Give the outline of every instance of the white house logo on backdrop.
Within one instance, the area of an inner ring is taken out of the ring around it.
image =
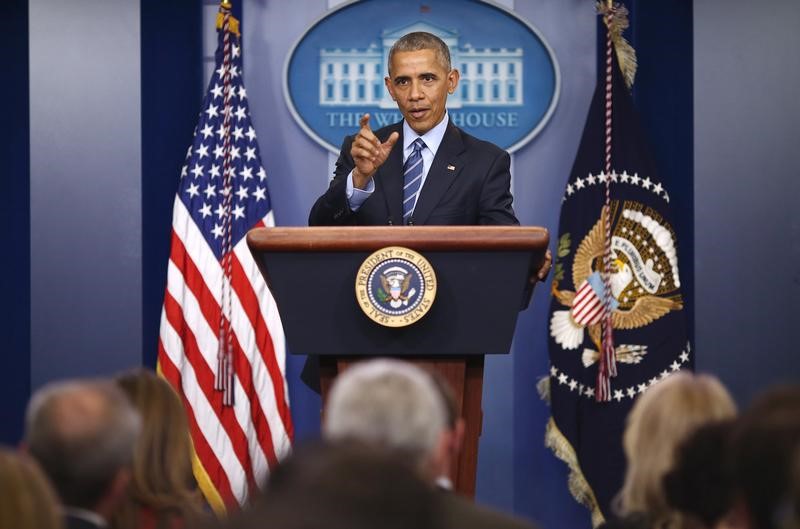
[[[524,103],[522,89],[523,48],[508,49],[474,48],[470,45],[459,47],[459,32],[436,27],[430,24],[422,22],[408,27],[383,32],[380,46],[373,44],[367,49],[324,49],[320,51],[320,90],[319,105],[324,106],[351,106],[378,105],[382,108],[397,108],[384,85],[384,76],[388,69],[388,50],[402,36],[413,31],[426,31],[436,35],[446,42],[451,50],[451,61],[461,72],[460,88],[448,101],[449,108],[454,109],[472,106],[499,106],[520,105]]]
[[[291,112],[300,125],[313,139],[332,152],[338,152],[341,139],[357,130],[359,117],[366,112],[371,113],[373,129],[399,121],[402,117],[384,85],[389,50],[396,40],[409,32],[426,31],[439,36],[450,48],[452,64],[461,73],[457,91],[448,98],[448,111],[453,122],[473,135],[491,141],[512,152],[527,143],[542,129],[556,106],[560,81],[556,60],[551,50],[535,28],[505,9],[476,0],[432,0],[426,5],[409,9],[406,0],[364,0],[348,4],[327,14],[308,29],[288,55],[284,74],[284,94]],[[386,21],[383,29],[377,21]]]

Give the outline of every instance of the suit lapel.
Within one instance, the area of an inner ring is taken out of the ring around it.
[[[449,121],[447,129],[425,180],[415,207],[413,215],[414,223],[418,225],[425,224],[430,215],[463,168],[458,157],[464,149],[459,130]]]
[[[401,122],[399,127],[392,127],[386,137],[395,131],[399,132],[400,136],[389,155],[387,159],[378,171],[379,179],[376,179],[376,187],[380,187],[383,193],[388,217],[387,222],[391,220],[391,223],[402,225],[402,199],[403,177],[402,171],[403,159],[403,131]],[[386,138],[380,138],[384,142]]]

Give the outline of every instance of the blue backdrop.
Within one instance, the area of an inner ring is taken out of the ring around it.
[[[23,410],[31,389],[55,378],[101,373],[154,362],[170,232],[171,205],[181,163],[193,129],[202,96],[202,6],[196,1],[76,0],[61,8],[46,0],[10,3],[8,28],[0,37],[9,62],[1,89],[7,105],[0,149],[4,165],[0,271],[4,301],[0,316],[5,382],[1,385],[0,434],[4,443],[15,443],[21,435]],[[790,141],[800,136],[800,108],[796,103],[798,72],[786,67],[799,43],[800,6],[783,0],[767,11],[745,0],[659,3],[628,0],[632,15],[629,37],[638,52],[640,68],[634,95],[663,178],[676,192],[673,199],[682,262],[694,264],[697,275],[683,274],[688,313],[694,315],[698,367],[719,374],[741,403],[771,381],[798,379],[798,363],[791,338],[800,298],[800,225],[796,206],[800,153]],[[486,415],[480,449],[478,499],[538,519],[544,527],[588,527],[588,517],[567,494],[564,466],[541,446],[547,409],[534,390],[537,378],[546,374],[546,289],[538,289],[532,307],[520,315],[512,354],[487,361],[484,399]],[[247,0],[236,4],[244,23],[246,82],[279,225],[304,225],[310,205],[327,184],[330,155],[305,135],[286,110],[280,78],[290,45],[329,7],[324,0],[295,0],[290,9],[278,2]],[[539,28],[558,58],[562,75],[561,98],[547,128],[514,156],[515,207],[523,224],[545,226],[555,231],[562,188],[574,156],[595,79],[597,31],[592,0],[515,1],[515,12]],[[290,358],[288,369],[293,412],[299,438],[316,434],[320,401],[296,381],[302,359]],[[761,283],[776,280],[779,299]]]

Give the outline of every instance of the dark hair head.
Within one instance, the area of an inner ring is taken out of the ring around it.
[[[700,519],[706,526],[711,527],[731,509],[735,490],[730,458],[730,443],[735,421],[730,420],[702,426],[688,437],[677,449],[673,468],[664,476],[664,487],[668,502],[674,509]]]
[[[447,73],[451,70],[451,59],[449,49],[446,43],[436,36],[427,32],[413,32],[405,35],[396,41],[391,48],[388,55],[388,68],[391,76],[392,61],[396,52],[408,52],[424,50],[431,50],[435,52],[438,61]]]
[[[752,406],[743,415],[734,432],[732,450],[735,476],[756,526],[762,529],[778,528],[791,492],[791,469],[794,456],[800,444],[800,386],[785,386],[770,390],[755,400]]]

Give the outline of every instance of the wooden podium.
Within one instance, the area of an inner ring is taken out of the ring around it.
[[[424,226],[402,227],[368,227],[260,228],[248,232],[247,242],[270,288],[280,312],[289,350],[292,354],[310,354],[320,356],[320,382],[323,404],[336,375],[357,360],[378,356],[398,357],[443,374],[454,390],[460,413],[466,424],[464,444],[458,461],[454,461],[452,479],[457,491],[469,497],[474,496],[478,446],[482,422],[481,404],[484,354],[507,354],[510,349],[518,312],[528,304],[533,288],[529,280],[542,264],[549,239],[547,230],[535,227],[503,226]],[[389,246],[407,247],[423,255],[433,267],[438,283],[435,301],[427,314],[409,326],[396,328],[382,326],[367,317],[358,305],[355,286],[357,271],[366,258],[375,251]]]

